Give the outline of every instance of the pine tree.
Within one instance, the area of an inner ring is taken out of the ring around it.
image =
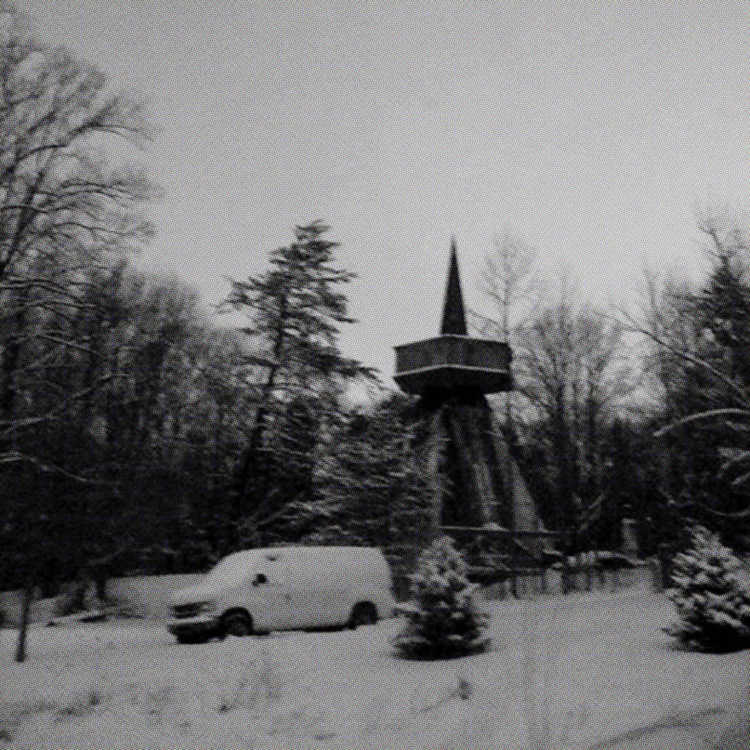
[[[476,586],[468,582],[466,564],[449,537],[445,536],[436,541],[421,554],[416,571],[412,578],[412,592],[416,604],[407,611],[408,622],[402,633],[397,636],[393,642],[399,654],[411,658],[433,659],[458,657],[485,650],[491,641],[487,632],[490,616],[477,608],[473,595]]]
[[[263,543],[264,535],[273,531],[274,521],[291,501],[308,502],[312,499],[312,455],[327,422],[336,419],[341,408],[338,397],[349,381],[373,378],[374,371],[354,360],[344,357],[338,349],[339,326],[355,322],[347,313],[347,300],[339,286],[353,280],[354,274],[336,267],[333,254],[338,244],[325,238],[329,226],[317,221],[294,229],[295,241],[270,253],[270,269],[256,277],[250,276],[247,281],[232,281],[232,289],[225,305],[248,315],[248,325],[244,330],[254,351],[248,358],[248,366],[257,370],[255,408],[247,429],[247,445],[237,470],[233,488],[234,506],[233,512],[239,544],[243,543],[242,528],[248,529],[256,543]]]
[[[419,460],[413,413],[413,402],[403,395],[395,394],[377,403],[353,410],[325,444],[316,467],[316,487],[321,498],[330,506],[338,505],[339,511],[331,520],[333,526],[340,526],[363,544],[397,549],[422,547],[430,538],[430,487],[423,461]],[[410,555],[410,570],[415,558]]]
[[[750,647],[750,592],[742,574],[742,564],[729,548],[722,545],[718,536],[699,526],[693,533],[692,548],[676,556],[672,573],[673,587],[667,593],[677,610],[680,620],[664,630],[683,645],[700,651],[727,652]]]

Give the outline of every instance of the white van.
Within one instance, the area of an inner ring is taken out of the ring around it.
[[[371,624],[381,618],[393,616],[395,606],[390,569],[381,551],[376,548],[343,546],[329,547],[310,546],[261,548],[234,553],[223,559],[197,584],[173,593],[170,600],[169,631],[182,643],[206,641],[210,637],[232,635],[241,636],[275,630]]]

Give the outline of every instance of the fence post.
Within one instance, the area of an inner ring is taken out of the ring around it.
[[[562,547],[563,552],[561,574],[561,582],[562,594],[568,594],[571,590],[570,571],[568,555],[569,549],[567,535],[563,537],[564,541]]]

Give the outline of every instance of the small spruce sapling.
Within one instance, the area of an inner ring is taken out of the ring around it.
[[[408,621],[403,631],[394,638],[393,644],[400,655],[409,658],[435,659],[456,657],[483,651],[489,646],[490,640],[488,633],[489,615],[479,610],[474,602],[474,592],[477,586],[468,581],[466,564],[448,536],[434,541],[420,556],[416,572],[411,578],[411,589],[415,604],[405,610]]]
[[[722,545],[718,536],[699,526],[693,531],[691,548],[675,557],[671,576],[674,586],[666,592],[676,609],[680,619],[664,630],[683,646],[701,651],[716,652],[728,652],[750,647],[750,593],[746,578],[742,572],[742,564],[729,548]]]

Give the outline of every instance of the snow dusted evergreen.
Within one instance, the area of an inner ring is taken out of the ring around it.
[[[722,545],[718,536],[699,526],[693,533],[692,547],[687,551],[676,556],[672,576],[674,586],[667,593],[677,610],[680,620],[665,631],[673,636],[683,645],[700,651],[727,652],[750,647],[750,591],[739,560],[728,548]]]
[[[437,540],[421,554],[416,573],[412,576],[411,587],[415,605],[407,611],[408,622],[404,630],[393,641],[398,652],[404,657],[431,659],[456,657],[484,650],[490,641],[487,631],[489,616],[477,608],[472,595],[477,586],[470,583],[466,575],[467,567],[461,555],[454,547],[451,539],[446,536]]]

